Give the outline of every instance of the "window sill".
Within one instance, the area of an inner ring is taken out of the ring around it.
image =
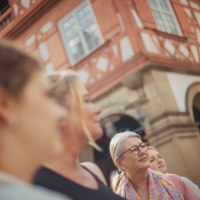
[[[182,35],[183,36],[179,35],[178,35],[171,33],[164,32],[156,29],[153,29],[154,32],[159,36],[160,36],[171,39],[182,42],[187,42],[188,38]]]

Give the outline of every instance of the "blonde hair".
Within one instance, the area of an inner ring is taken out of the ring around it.
[[[78,74],[74,71],[70,70],[65,70],[67,71],[58,71],[47,75],[48,80],[49,78],[51,89],[51,95],[62,105],[66,107],[70,110],[73,111],[75,108],[80,118],[81,126],[88,140],[88,143],[97,150],[101,151],[102,149],[97,145],[92,136],[85,123],[84,117],[83,106],[83,94],[82,94],[84,86],[80,79]]]
[[[109,149],[110,154],[113,161],[116,167],[117,167],[116,162],[120,157],[124,150],[123,147],[123,143],[129,138],[134,137],[138,137],[141,141],[141,139],[140,135],[139,135],[134,132],[128,131],[124,131],[126,132],[116,133],[114,136],[111,140],[110,142]],[[111,175],[111,185],[113,190],[116,192],[121,179],[125,174],[125,172],[123,171],[118,171],[118,173],[113,173],[115,174]]]
[[[114,171],[113,171],[110,176],[110,179],[111,187],[115,193],[116,191],[117,193],[117,191],[120,181],[125,174],[125,172],[121,171],[123,172],[118,171],[118,170]]]

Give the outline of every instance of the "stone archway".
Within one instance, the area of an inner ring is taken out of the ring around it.
[[[138,121],[132,117],[129,116],[125,114],[116,114],[109,116],[101,120],[101,123],[104,133],[103,137],[99,140],[96,142],[103,148],[103,152],[94,151],[94,155],[95,163],[100,167],[106,178],[108,183],[109,183],[110,179],[110,175],[111,171],[115,169],[115,168],[109,154],[109,146],[110,140],[113,135],[118,132],[121,132],[126,130],[130,130],[136,132],[141,135],[142,138],[145,138],[145,133],[142,127]]]
[[[193,115],[194,119],[197,124],[197,125],[200,130],[200,91],[199,93],[195,95],[193,102]]]
[[[198,82],[193,84],[188,88],[188,89],[186,97],[186,104],[188,105],[186,105],[188,112],[189,115],[191,120],[194,122],[196,122],[199,129],[200,129],[200,83]]]

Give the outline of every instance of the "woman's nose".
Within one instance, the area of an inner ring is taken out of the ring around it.
[[[101,112],[101,108],[97,105],[95,103],[94,107],[95,105],[95,113],[96,115],[100,115],[102,111]]]

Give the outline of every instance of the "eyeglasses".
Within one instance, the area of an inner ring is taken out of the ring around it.
[[[128,152],[134,154],[134,155],[138,155],[139,153],[139,151],[144,152],[146,152],[148,149],[148,145],[144,143],[140,143],[139,145],[134,145],[132,146],[121,154],[118,158],[118,159],[122,157],[124,154]]]

